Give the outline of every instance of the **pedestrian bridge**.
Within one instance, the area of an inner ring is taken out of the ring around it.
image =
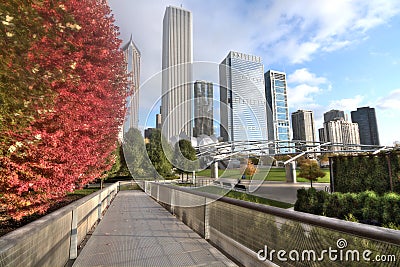
[[[139,181],[144,191],[119,191],[119,182],[73,204],[0,238],[0,266],[92,266],[233,266],[237,265],[252,266],[362,266],[379,258],[387,260],[383,266],[397,266],[400,255],[400,235],[398,231],[318,216],[232,199],[158,182]],[[90,229],[99,222],[94,231]]]

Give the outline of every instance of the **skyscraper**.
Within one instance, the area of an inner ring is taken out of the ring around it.
[[[128,97],[127,102],[128,115],[125,124],[125,132],[129,130],[129,128],[138,128],[138,124],[139,118],[138,114],[139,112],[139,98],[140,76],[140,63],[141,55],[139,50],[135,44],[133,40],[131,34],[130,40],[122,48],[124,54],[126,65],[126,71],[128,75],[128,86],[127,90],[132,91],[132,95]]]
[[[359,149],[359,146],[360,142],[358,124],[346,121],[342,118],[340,118],[335,120],[324,122],[324,131],[323,129],[324,138],[323,136],[324,141],[334,143],[344,144],[344,145],[348,144],[349,146],[332,146],[332,151]]]
[[[221,135],[225,141],[230,141],[267,140],[266,115],[266,105],[263,74],[263,65],[260,57],[231,51],[221,63],[219,67],[220,83],[220,91]]]
[[[266,99],[268,104],[267,111],[271,110],[272,111],[267,113],[269,117],[267,118],[268,124],[268,139],[276,141],[290,141],[290,136],[289,132],[290,128],[289,117],[289,113],[287,101],[287,92],[286,73],[272,70],[270,70],[264,74],[265,80],[265,89]],[[288,142],[281,142],[276,144],[275,149],[275,153],[285,153],[292,152]]]
[[[351,112],[351,116],[352,122],[357,123],[359,127],[360,141],[361,145],[380,145],[378,129],[376,117],[375,110],[374,108],[366,107],[361,107],[356,110]]]
[[[361,148],[353,145],[360,145],[360,141],[359,128],[357,123],[353,123],[346,120],[346,116],[343,111],[337,110],[330,110],[324,114],[324,121],[323,128],[319,130],[319,134],[320,142],[327,142],[343,144],[354,144],[351,146],[332,146],[332,151],[345,150],[349,150],[357,149]]]
[[[293,113],[292,114],[292,124],[293,136],[293,140],[298,141],[305,141],[304,143],[307,145],[312,145],[316,141],[315,138],[315,133],[314,116],[312,111],[300,110],[297,111]],[[305,147],[301,148],[299,149],[305,149]]]
[[[345,116],[344,111],[336,110],[331,110],[325,113],[324,114],[324,122],[334,121],[334,120],[342,118],[342,119],[346,119]]]
[[[162,62],[162,110],[161,114],[162,122],[162,134],[169,140],[174,136],[178,136],[182,133],[188,136],[192,136],[192,107],[191,103],[192,99],[192,89],[191,85],[192,79],[192,70],[191,66],[192,60],[192,16],[191,12],[181,8],[169,6],[166,9],[163,21],[163,39]]]
[[[194,84],[194,127],[193,136],[197,137],[201,135],[205,135],[210,136],[214,134],[213,123],[213,85],[211,82],[201,81],[196,81]]]

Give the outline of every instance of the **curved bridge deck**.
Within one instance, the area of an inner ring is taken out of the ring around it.
[[[132,191],[120,191],[88,241],[72,266],[122,266],[237,266],[233,262],[184,224],[172,215],[142,191],[136,190]]]

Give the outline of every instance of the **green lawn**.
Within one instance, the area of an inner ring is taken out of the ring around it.
[[[293,207],[293,205],[289,203],[282,202],[261,197],[249,194],[242,192],[234,191],[227,189],[214,186],[204,186],[206,187],[202,187],[194,189],[192,189],[198,191],[205,192],[217,195],[224,196],[232,198],[251,202],[256,203],[272,206],[286,209],[289,208]]]
[[[267,175],[266,173],[267,171],[261,169],[259,173],[256,174],[255,179],[260,180],[264,179],[266,174],[266,180],[269,181],[282,181],[282,182],[286,181],[285,172],[285,168],[271,168]],[[237,169],[220,170],[219,168],[218,172],[219,178],[232,178],[237,179],[241,177],[241,170]],[[318,182],[325,183],[330,183],[330,173],[328,169],[321,169],[326,173],[325,177],[318,179],[317,183]],[[211,169],[207,169],[196,173],[198,176],[202,176],[211,177]],[[307,179],[301,178],[297,176],[297,180],[299,182],[309,182]],[[297,169],[297,174],[298,176],[299,171]],[[250,177],[246,177],[247,179]]]

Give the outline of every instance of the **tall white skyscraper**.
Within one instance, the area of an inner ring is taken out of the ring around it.
[[[219,67],[220,83],[220,95],[221,135],[225,141],[248,141],[267,140],[266,104],[263,73],[263,65],[260,57],[231,51],[221,63]]]
[[[268,112],[269,115],[268,120],[268,140],[281,141],[275,145],[275,153],[287,153],[293,151],[289,146],[290,135],[289,128],[290,130],[289,112],[287,100],[287,90],[286,73],[272,70],[270,70],[264,74],[265,80],[265,87],[267,102],[272,112]]]
[[[192,79],[192,68],[191,64],[193,59],[192,50],[192,16],[191,12],[181,8],[169,6],[166,9],[163,22],[163,30],[162,71],[162,108],[161,112],[162,124],[162,134],[169,140],[174,136],[180,135],[183,133],[189,137],[192,136]]]
[[[138,128],[139,114],[139,98],[140,76],[140,64],[141,54],[134,42],[131,34],[130,40],[122,48],[124,54],[126,65],[126,71],[128,75],[128,91],[132,91],[132,95],[128,97],[127,102],[127,108],[128,112],[124,127],[125,127],[125,132],[132,128]]]

